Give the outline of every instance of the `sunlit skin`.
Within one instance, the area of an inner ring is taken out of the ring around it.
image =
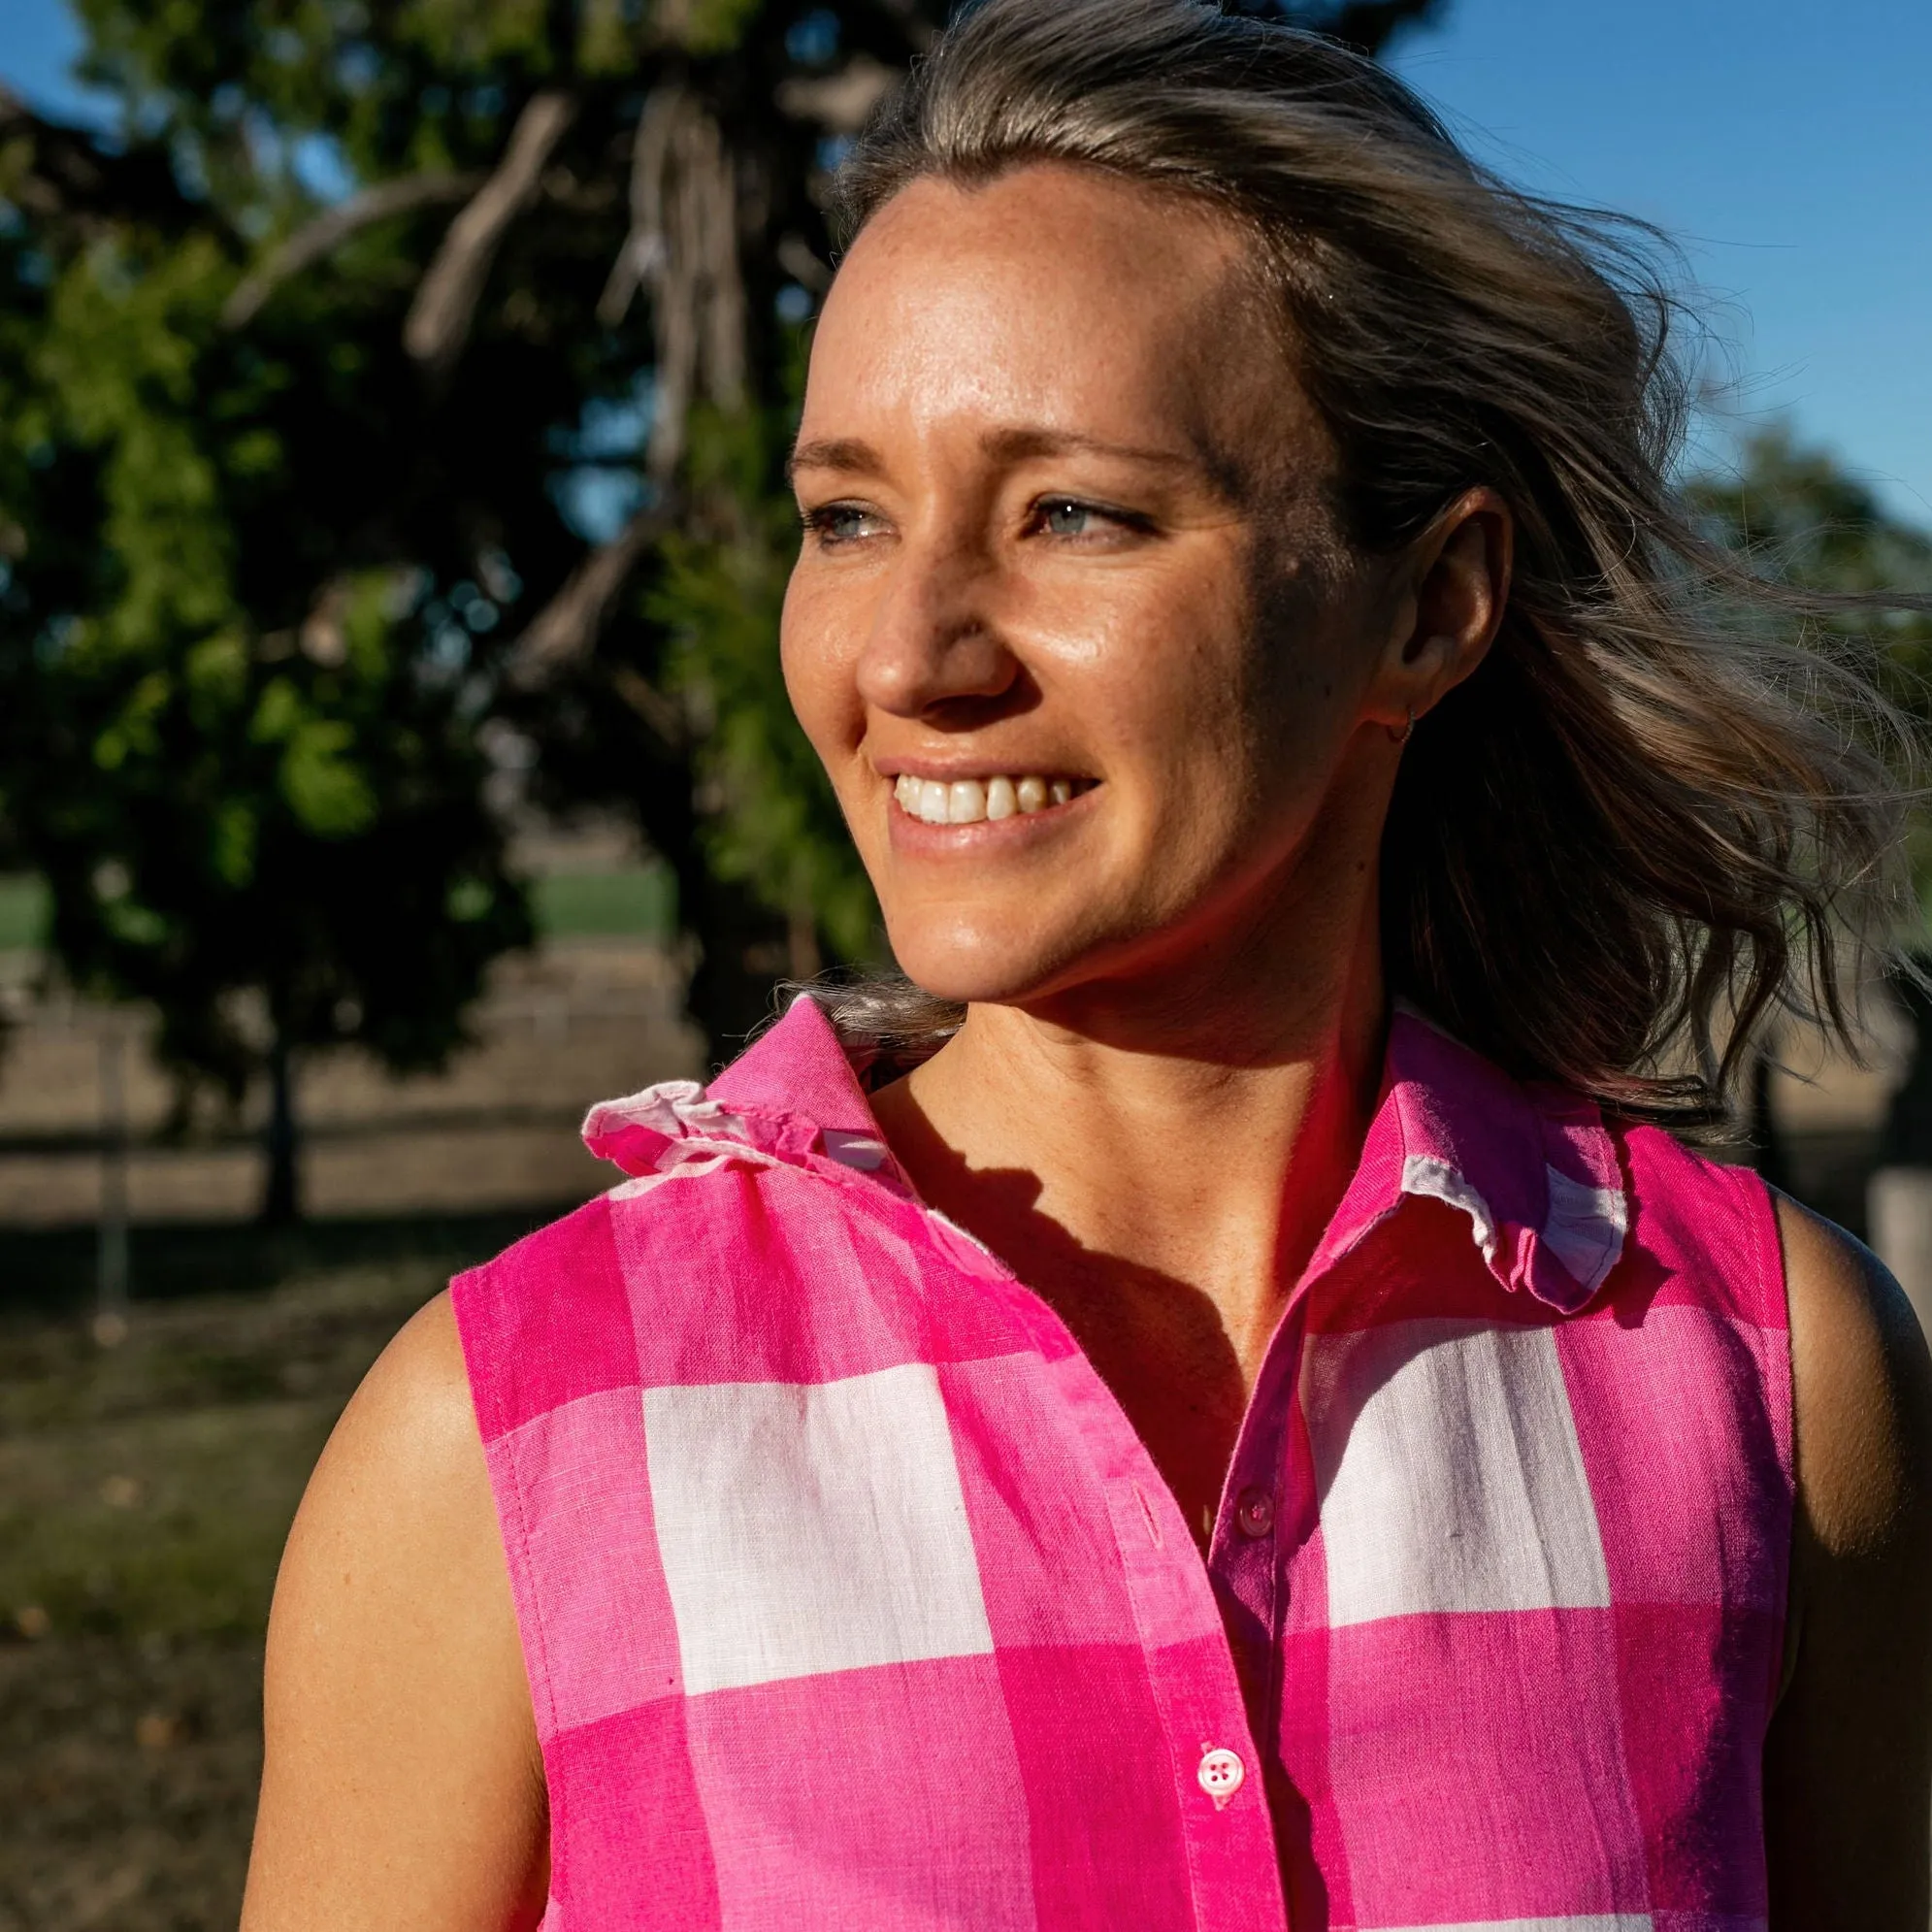
[[[1207,960],[1245,966],[1258,947],[1315,954],[1303,923],[1337,909],[1309,872],[1369,851],[1399,755],[1391,734],[1481,655],[1489,610],[1454,614],[1465,637],[1427,640],[1403,663],[1363,643],[1414,632],[1405,573],[1352,567],[1321,495],[1333,466],[1326,440],[1270,339],[1233,234],[1182,205],[1162,210],[1162,247],[1149,251],[1142,199],[1069,171],[1032,171],[974,192],[921,181],[886,210],[849,255],[819,325],[793,473],[807,529],[784,611],[784,657],[793,703],[834,778],[907,971],[941,996],[1056,1009],[1080,1027],[1120,992],[1140,1031],[1147,990],[1164,984],[1191,1002]],[[1057,812],[941,831],[892,809],[890,781],[902,770],[936,778],[1036,772],[1094,785]],[[1324,812],[1360,821],[1310,836]],[[1218,999],[1200,1017],[1226,1028],[1230,1002]]]
[[[1374,1096],[1387,1013],[1376,929],[1376,853],[1406,728],[1482,663],[1508,593],[1511,526],[1500,500],[1473,490],[1397,555],[1355,556],[1326,510],[1335,456],[1242,269],[1243,240],[1210,214],[1117,180],[1031,167],[972,189],[918,182],[877,215],[842,263],[817,331],[795,472],[806,526],[784,620],[786,678],[849,816],[902,964],[933,991],[971,1002],[961,1035],[917,1072],[875,1097],[880,1125],[926,1197],[989,1243],[1067,1320],[1196,1526],[1212,1507],[1271,1326],[1352,1170]],[[266,1773],[244,1932],[467,1932],[536,1923],[549,1850],[541,1771],[495,1517],[448,1300],[440,1296],[390,1346],[331,1438],[290,1538],[269,1640]],[[1784,1688],[1765,1761],[1772,1927],[1785,1932],[1923,1932],[1932,1641],[1932,1381],[1911,1315],[1874,1261],[1839,1231],[1784,1202],[1800,1495]],[[1059,810],[962,827],[918,825],[893,802],[905,770],[927,777],[1062,776],[1079,789]]]

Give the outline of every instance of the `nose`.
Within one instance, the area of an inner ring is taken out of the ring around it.
[[[1000,699],[1016,684],[1021,669],[996,616],[996,566],[965,544],[907,544],[899,557],[857,667],[858,692],[868,706],[900,717],[920,718],[964,704]]]

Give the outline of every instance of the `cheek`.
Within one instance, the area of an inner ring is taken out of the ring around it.
[[[1163,587],[1163,596],[1135,609],[1100,657],[1086,669],[1087,715],[1100,721],[1118,755],[1159,785],[1164,806],[1190,813],[1224,802],[1242,785],[1257,741],[1272,739],[1280,725],[1272,716],[1263,727],[1256,715],[1269,680],[1260,662],[1250,608],[1238,592],[1204,572],[1190,581]]]
[[[1261,646],[1256,653],[1247,706],[1253,734],[1269,766],[1296,787],[1317,784],[1339,758],[1358,719],[1375,665],[1369,626],[1351,599],[1309,582],[1293,580],[1277,584],[1259,600]]]
[[[1360,694],[1359,652],[1344,644],[1332,611],[1302,600],[1296,608],[1274,605],[1257,623],[1254,604],[1229,597],[1208,621],[1197,617],[1186,632],[1190,647],[1168,668],[1158,692],[1150,684],[1130,727],[1150,753],[1148,774],[1159,824],[1155,846],[1181,871],[1213,871],[1254,861],[1272,866],[1303,835],[1336,780],[1354,726]]]
[[[841,632],[826,600],[814,591],[802,571],[795,571],[787,588],[780,623],[780,661],[788,697],[806,736],[836,780],[840,753],[849,750],[858,737],[852,724],[861,717],[852,662],[836,646]]]

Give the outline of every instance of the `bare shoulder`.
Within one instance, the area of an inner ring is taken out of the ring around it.
[[[272,1614],[265,1689],[265,1774],[244,1922],[248,1932],[307,1932],[308,1927],[389,1924],[398,1894],[413,1901],[411,1927],[508,1927],[534,1923],[541,1909],[547,1842],[540,1766],[503,1548],[448,1295],[427,1304],[393,1340],[348,1405],[316,1468],[287,1543]]]
[[[1797,1490],[1784,1678],[1764,1754],[1764,1808],[1771,1932],[1922,1932],[1927,1920],[1932,1802],[1932,1363],[1909,1303],[1876,1258],[1843,1231],[1781,1196],[1777,1202],[1790,1317]]]
[[[1932,1540],[1925,1535],[1932,1503],[1932,1358],[1908,1299],[1875,1255],[1845,1231],[1784,1196],[1776,1197],[1790,1315],[1798,1479],[1805,1528],[1826,1554],[1871,1558],[1889,1547],[1932,1569]]]
[[[421,1308],[385,1347],[344,1412],[316,1473],[327,1481],[310,1499],[318,1503],[331,1498],[338,1485],[349,1490],[368,1480],[409,1491],[424,1505],[488,1496],[487,1481],[450,1294],[445,1290]]]
[[[284,1599],[301,1600],[317,1591],[340,1603],[392,1596],[420,1615],[437,1615],[443,1592],[437,1585],[454,1562],[471,1571],[502,1569],[489,1481],[447,1292],[428,1303],[399,1331],[368,1373],[332,1433],[302,1502],[283,1559],[272,1643],[308,1643],[312,1626],[280,1617]]]

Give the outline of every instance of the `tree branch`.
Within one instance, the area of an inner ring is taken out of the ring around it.
[[[454,363],[467,340],[483,288],[508,225],[537,195],[545,166],[578,111],[574,98],[557,90],[545,90],[533,96],[521,113],[499,166],[453,221],[420,285],[404,326],[404,344],[411,357],[433,374],[442,375]]]
[[[569,666],[588,659],[619,595],[640,560],[674,517],[675,503],[668,490],[651,505],[637,512],[615,538],[588,553],[511,647],[507,676],[512,688],[528,690],[541,686]]]
[[[629,192],[630,229],[611,268],[597,309],[598,320],[608,329],[620,324],[637,293],[654,278],[661,268],[667,245],[664,229],[664,187],[666,164],[671,134],[684,103],[683,87],[674,82],[656,87],[644,101],[634,140]]]
[[[103,147],[89,133],[46,120],[0,83],[0,193],[31,216],[49,221],[68,221],[90,231],[117,221],[147,221],[171,230],[206,217],[207,212],[182,193],[166,149],[154,142],[135,144],[118,153]]]
[[[612,689],[670,751],[678,752],[686,748],[689,736],[689,725],[682,708],[635,669],[619,665],[610,673]]]
[[[797,233],[788,233],[780,239],[775,251],[777,262],[797,282],[814,293],[823,295],[829,288],[833,278],[833,270],[814,253],[808,244]]]
[[[926,52],[936,40],[944,21],[947,10],[943,4],[934,5],[932,0],[874,0],[878,10],[905,35],[915,52]]]
[[[1232,11],[1254,16],[1279,19],[1327,37],[1370,56],[1379,56],[1393,39],[1408,28],[1425,25],[1441,11],[1447,0],[1227,0]]]
[[[1446,0],[1351,0],[1322,30],[1331,37],[1367,54],[1379,56],[1393,39],[1408,28],[1427,25],[1441,10]]]
[[[774,96],[781,111],[794,118],[812,121],[837,134],[856,134],[865,124],[878,103],[900,75],[869,55],[860,51],[838,73],[821,78],[794,77],[781,82]]]
[[[746,389],[744,291],[737,254],[737,203],[735,163],[715,119],[682,84],[673,81],[652,91],[641,111],[634,143],[630,189],[631,228],[611,269],[597,313],[606,328],[618,324],[641,287],[651,289],[656,350],[654,402],[644,467],[660,484],[668,482],[682,456],[688,409],[701,392],[727,409],[741,408]]]
[[[469,200],[484,179],[473,173],[431,172],[380,182],[331,208],[287,238],[234,289],[221,312],[222,323],[233,330],[249,324],[280,284],[326,257],[360,230],[382,220],[435,205]]]

